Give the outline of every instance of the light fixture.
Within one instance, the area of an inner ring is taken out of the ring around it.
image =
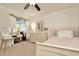
[[[32,30],[35,31],[36,31],[36,23],[34,21],[31,26],[32,26]]]
[[[16,32],[17,31],[15,27],[13,30],[13,32]]]
[[[9,32],[11,32],[11,28],[9,28]]]
[[[30,2],[30,5],[34,6],[36,4],[34,2]]]

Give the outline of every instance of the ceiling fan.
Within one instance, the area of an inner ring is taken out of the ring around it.
[[[41,10],[37,3],[34,5],[32,3],[32,6],[34,6],[39,12]],[[27,3],[24,8],[24,9],[28,9],[31,5],[31,4]]]

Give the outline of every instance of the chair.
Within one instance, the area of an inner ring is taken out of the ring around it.
[[[26,39],[26,34],[22,32],[19,33],[22,35],[22,40],[25,41]]]
[[[0,33],[0,38],[2,42],[1,42],[1,46],[0,49],[2,49],[3,45],[4,45],[4,49],[3,50],[4,50],[4,53],[6,51],[6,44],[8,41],[11,41],[11,39],[13,39],[11,35],[9,35],[9,33]],[[11,43],[9,43],[9,46],[10,44],[13,44],[12,42]],[[14,40],[13,40],[14,41]]]

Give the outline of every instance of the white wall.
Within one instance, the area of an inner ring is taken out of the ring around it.
[[[45,19],[45,21],[46,25],[44,25],[48,27],[48,32],[50,37],[51,36],[53,35],[53,31],[55,30],[64,29],[72,29],[78,31],[78,22],[79,24],[78,19],[79,21],[78,17],[79,17],[78,11],[79,11],[77,7],[72,7],[74,8],[65,9],[53,12],[46,14]],[[79,35],[77,34],[78,32],[74,35]]]
[[[9,15],[8,16],[8,11],[4,9],[4,8],[0,6],[0,32],[3,31],[4,26],[5,27],[9,27],[9,23],[8,19]],[[8,23],[8,24],[7,25],[7,23]],[[6,29],[7,31],[7,28]]]
[[[5,31],[9,31],[9,26],[10,28],[12,24],[14,27],[13,23],[15,23],[15,20],[17,19],[15,19],[8,14],[12,12],[4,7],[0,6],[0,32]],[[4,28],[5,28],[5,29],[4,30]]]
[[[78,38],[79,36],[79,16],[78,18]],[[78,16],[79,14],[79,6],[78,8]]]

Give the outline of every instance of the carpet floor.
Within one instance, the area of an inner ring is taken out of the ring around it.
[[[0,56],[35,56],[36,50],[36,44],[34,43],[32,43],[24,41],[16,44],[12,47],[10,47],[6,48],[6,52],[5,52],[2,50],[0,50]]]

